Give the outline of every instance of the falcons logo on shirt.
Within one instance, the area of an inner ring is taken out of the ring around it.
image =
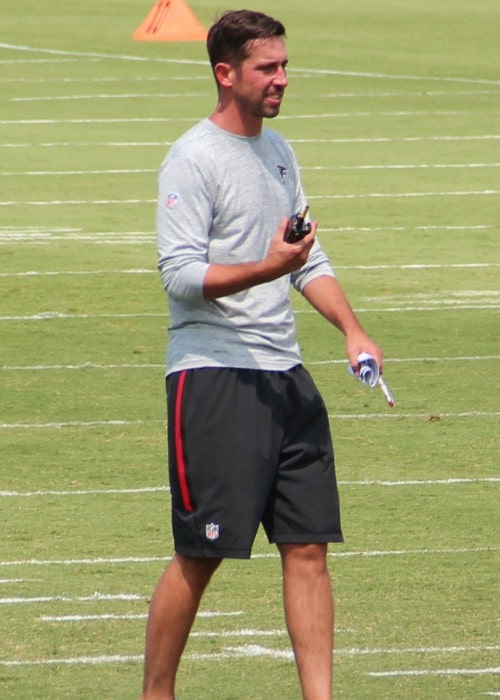
[[[278,172],[282,183],[283,185],[286,182],[287,170],[286,166],[281,165],[277,165]]]

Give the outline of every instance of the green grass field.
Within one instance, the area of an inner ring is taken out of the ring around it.
[[[249,2],[245,6],[275,15],[287,25],[291,79],[281,116],[270,125],[291,140],[299,159],[313,214],[320,222],[320,238],[361,321],[386,351],[386,376],[398,403],[390,410],[377,390],[368,390],[348,376],[341,336],[310,310],[298,295],[293,296],[304,359],[326,398],[334,432],[346,544],[331,547],[329,560],[336,596],[336,696],[356,699],[462,699],[500,695],[498,652],[498,388],[500,63],[498,49],[499,4],[493,0],[449,1],[274,0]],[[0,28],[0,402],[0,698],[125,700],[139,697],[147,601],[172,549],[166,467],[164,363],[168,310],[156,266],[154,223],[157,169],[171,142],[214,107],[215,91],[202,42],[134,42],[130,37],[152,7],[148,0],[18,0],[2,8]],[[182,700],[299,700],[299,690],[281,609],[280,568],[276,552],[259,532],[252,562],[226,562],[205,598],[180,670],[178,693]],[[224,6],[214,0],[193,0],[189,5],[207,27]]]

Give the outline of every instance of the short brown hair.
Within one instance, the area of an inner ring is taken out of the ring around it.
[[[248,57],[250,44],[257,39],[266,39],[286,35],[284,24],[262,13],[249,10],[226,11],[210,28],[207,39],[207,46],[210,62],[213,69],[219,62],[229,63],[234,66],[238,66]]]

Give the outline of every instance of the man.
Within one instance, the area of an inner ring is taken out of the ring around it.
[[[225,13],[211,28],[206,42],[219,94],[215,111],[173,145],[160,171],[157,223],[160,273],[169,298],[171,318],[167,371],[170,482],[172,497],[172,517],[176,554],[162,576],[153,595],[147,627],[143,700],[173,700],[176,672],[204,590],[224,557],[248,558],[260,522],[270,541],[277,544],[282,562],[285,615],[305,700],[330,700],[332,691],[333,599],[326,561],[327,543],[343,541],[327,411],[309,375],[301,364],[289,298],[290,283],[345,336],[348,359],[356,370],[360,352],[368,352],[382,364],[382,352],[364,332],[345,297],[315,236],[318,224],[311,222],[309,233],[295,244],[284,240],[290,218],[306,207],[296,159],[286,141],[263,126],[263,119],[277,116],[287,84],[285,30],[281,23],[260,13],[245,10]]]

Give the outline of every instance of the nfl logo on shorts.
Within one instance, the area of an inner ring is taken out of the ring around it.
[[[209,523],[211,524],[206,524],[205,529],[206,538],[209,540],[214,541],[218,539],[219,537],[219,525],[214,523]]]

